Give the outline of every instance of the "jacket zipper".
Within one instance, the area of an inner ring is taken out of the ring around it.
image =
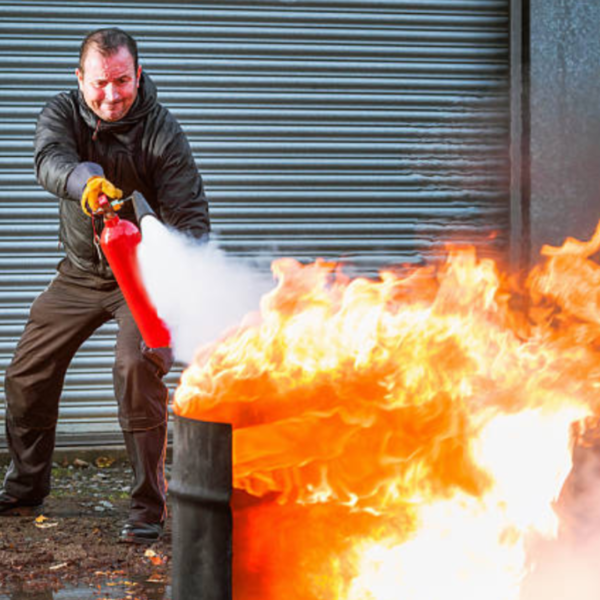
[[[103,255],[99,241],[99,237],[96,230],[95,224],[95,220],[96,216],[92,215],[93,239],[93,243],[96,250],[100,267],[103,263]],[[101,121],[98,117],[95,129],[92,136],[92,141],[96,142],[101,124]]]
[[[101,120],[99,119],[98,118],[97,123],[94,132],[92,136],[92,141],[96,141],[99,131],[101,123]]]

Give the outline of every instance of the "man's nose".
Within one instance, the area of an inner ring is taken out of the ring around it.
[[[105,96],[107,100],[111,101],[115,101],[119,100],[120,96],[117,87],[112,84],[108,84],[105,88]]]

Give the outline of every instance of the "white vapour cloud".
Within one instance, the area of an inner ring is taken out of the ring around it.
[[[558,538],[553,540],[532,539],[527,550],[529,566],[531,570],[523,582],[520,600],[598,600],[600,596],[600,572],[598,568],[598,558],[600,552],[600,449],[596,442],[595,446],[577,446],[574,451],[574,463],[573,468],[557,502],[556,509],[561,519],[561,526]]]
[[[214,242],[202,244],[178,232],[168,228],[154,218],[143,218],[142,223],[142,241],[138,248],[138,258],[144,283],[160,317],[165,321],[171,331],[174,353],[177,360],[190,363],[196,351],[202,344],[212,341],[229,328],[238,324],[246,314],[258,310],[260,297],[274,286],[271,276],[225,255]]]

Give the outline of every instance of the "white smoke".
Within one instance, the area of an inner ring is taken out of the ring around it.
[[[142,223],[142,241],[138,248],[138,258],[144,283],[160,317],[164,320],[171,332],[173,349],[176,359],[190,364],[196,351],[201,345],[214,340],[228,329],[238,324],[245,315],[258,310],[260,297],[273,287],[272,276],[261,272],[258,268],[226,256],[214,242],[203,244],[165,226],[154,218],[143,218]]]
[[[600,571],[597,566],[600,552],[600,446],[596,445],[575,447],[573,468],[566,482],[556,506],[561,522],[561,528],[558,538],[552,540],[532,539],[527,552],[530,571],[523,582],[520,600],[598,600],[600,596]]]

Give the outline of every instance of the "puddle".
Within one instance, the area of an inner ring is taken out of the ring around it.
[[[141,580],[135,577],[129,578],[124,576],[108,582],[78,586],[68,586],[56,591],[50,589],[31,591],[20,590],[16,589],[12,591],[0,593],[0,600],[171,600],[171,587],[160,582],[152,582],[145,579]]]

